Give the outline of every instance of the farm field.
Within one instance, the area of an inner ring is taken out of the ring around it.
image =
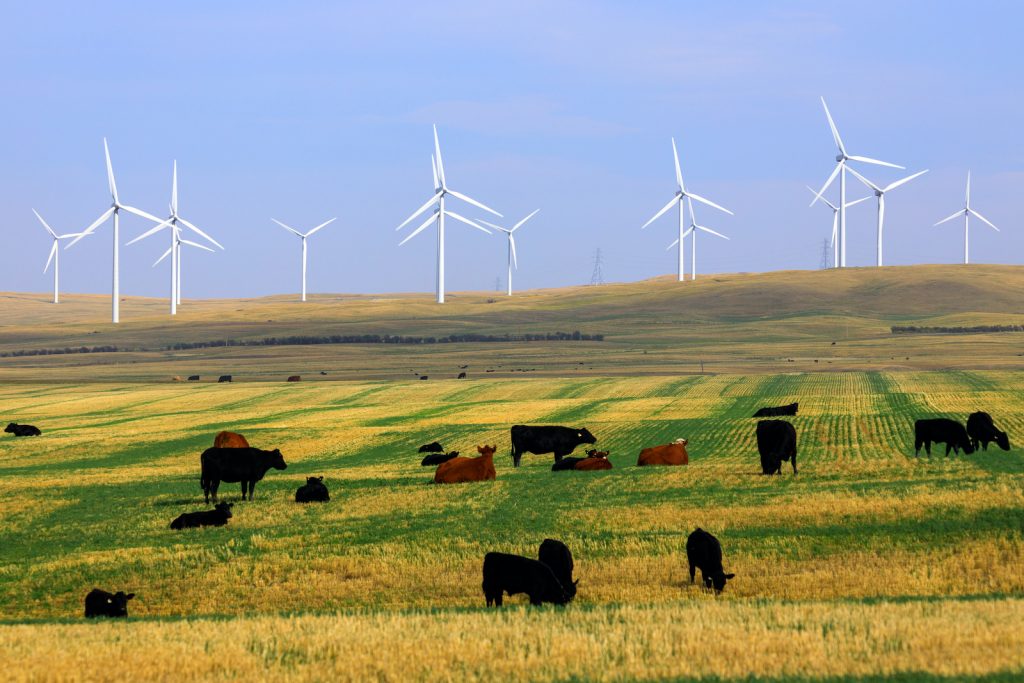
[[[988,370],[671,374],[645,373],[558,377],[492,377],[422,382],[412,379],[214,384],[22,380],[0,386],[3,415],[43,428],[43,437],[0,440],[0,669],[15,680],[153,678],[192,680],[241,677],[287,680],[602,680],[673,679],[846,681],[897,680],[1019,680],[1024,673],[1024,462],[1018,450],[913,458],[913,419],[988,410],[1013,440],[1024,433],[1024,371]],[[280,447],[290,467],[269,473],[251,502],[239,502],[235,485],[222,484],[221,495],[237,505],[227,528],[171,532],[166,525],[182,511],[205,509],[198,480],[198,456],[224,428],[243,432],[256,447]],[[519,595],[499,611],[485,609],[480,584],[481,557],[490,549],[532,555],[546,536],[564,540],[574,552],[580,593],[570,607],[531,609]],[[510,467],[508,427],[519,423],[587,426],[616,466],[611,472],[550,472],[551,456],[525,456],[521,469]],[[760,477],[751,415],[757,407],[798,401],[799,476]],[[475,444],[498,444],[496,482],[436,487],[415,448],[435,439],[467,455]],[[718,598],[688,583],[684,539],[698,525],[722,539],[726,569],[738,575]],[[93,586],[137,592],[127,623],[81,623],[82,598]],[[640,447],[689,438],[689,467],[634,468]],[[303,508],[291,501],[296,487],[311,475],[324,475],[333,501]]]

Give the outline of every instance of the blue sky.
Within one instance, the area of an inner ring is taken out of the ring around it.
[[[520,232],[517,288],[588,283],[594,249],[601,247],[607,280],[634,280],[674,271],[673,218],[638,229],[675,191],[669,137],[676,136],[689,188],[734,210],[735,217],[698,209],[698,219],[733,239],[700,241],[698,269],[703,273],[816,268],[832,223],[828,209],[808,206],[806,184],[821,184],[833,166],[834,148],[818,98],[824,94],[850,151],[931,172],[892,193],[887,202],[887,263],[953,263],[962,259],[962,228],[930,225],[962,205],[965,172],[973,169],[973,204],[1003,231],[972,227],[972,261],[1024,262],[1018,195],[1024,182],[1022,26],[1024,7],[1014,2],[763,2],[268,3],[247,1],[210,3],[21,3],[8,5],[0,32],[4,105],[0,113],[0,222],[7,247],[0,256],[0,290],[47,291],[52,280],[42,272],[50,242],[30,212],[34,206],[59,231],[81,230],[108,206],[101,137],[108,137],[122,201],[162,215],[168,202],[172,158],[179,163],[180,212],[228,247],[220,254],[185,252],[184,296],[253,296],[298,290],[299,243],[269,218],[307,228],[336,215],[339,220],[310,239],[309,287],[312,292],[433,291],[435,243],[427,232],[400,248],[395,227],[430,195],[431,123],[439,125],[449,184],[516,219],[538,207],[542,211]],[[448,289],[491,289],[504,274],[504,240],[453,224],[448,233]],[[62,290],[109,292],[110,227],[62,253]],[[156,238],[121,250],[123,293],[164,296],[169,265],[149,266],[167,245]],[[849,264],[874,262],[874,201],[849,210]],[[139,218],[122,221],[123,242],[147,229]],[[868,177],[888,182],[902,175],[867,166]]]

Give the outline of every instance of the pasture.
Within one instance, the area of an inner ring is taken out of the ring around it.
[[[1024,672],[1024,463],[1019,450],[913,458],[913,418],[988,411],[1016,442],[1024,437],[1024,371],[958,370],[824,373],[472,378],[468,381],[369,380],[336,382],[205,384],[25,381],[0,387],[4,415],[43,428],[43,437],[0,439],[0,668],[15,679],[224,678],[431,680],[615,680],[651,678],[741,680],[867,681],[898,674],[901,680],[1017,680]],[[198,456],[221,428],[242,432],[255,447],[281,448],[289,466],[258,483],[253,502],[239,502],[238,485],[222,484],[222,498],[236,503],[227,527],[173,532],[166,526],[179,512],[203,509]],[[527,608],[524,596],[508,599],[503,611],[485,611],[479,569],[489,549],[533,556],[544,537],[560,538],[573,550],[580,584],[576,601],[566,608]],[[521,469],[510,466],[508,427],[518,423],[587,426],[611,454],[611,472],[550,472],[551,456],[525,455]],[[760,477],[752,414],[757,407],[798,401],[799,476]],[[498,444],[496,481],[448,486],[430,484],[434,468],[420,468],[417,446],[435,439],[467,456],[476,444]],[[687,582],[686,535],[699,526],[719,536],[733,580],[718,598]],[[82,597],[93,587],[137,592],[127,623],[81,623]],[[639,449],[687,437],[690,465],[676,468],[634,468]],[[311,475],[324,475],[333,499],[325,505],[295,505],[293,491]]]

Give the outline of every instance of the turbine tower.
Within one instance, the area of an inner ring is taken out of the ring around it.
[[[825,203],[833,212],[833,223],[829,245],[833,251],[832,268],[839,268],[837,231],[838,226],[839,212],[839,208],[821,196],[821,201]],[[846,208],[868,200],[871,197],[864,197],[847,203]],[[805,186],[811,193],[817,197],[817,192],[808,186]]]
[[[508,251],[507,292],[508,297],[512,295],[512,274],[513,266],[518,270],[515,242],[513,233],[540,211],[537,209],[514,225],[511,229],[507,229],[486,221],[481,220],[480,222],[507,235]]]
[[[181,280],[181,252],[180,248],[182,244],[203,248],[209,251],[213,250],[190,241],[181,239],[179,223],[223,250],[223,246],[207,234],[178,214],[178,189],[176,163],[176,159],[172,165],[172,189],[169,207],[169,217],[150,230],[129,241],[127,245],[133,244],[147,238],[165,228],[169,228],[171,233],[171,245],[168,251],[171,258],[170,307],[170,315],[176,315],[177,307],[181,302],[180,284]],[[153,266],[162,261],[168,254],[166,252]]]
[[[965,201],[965,206],[953,214],[933,225],[933,227],[940,225],[957,217],[963,215],[964,219],[964,264],[969,264],[969,217],[973,215],[998,232],[1000,231],[995,225],[970,206],[970,171],[968,171],[967,178]]]
[[[270,219],[283,228],[289,231],[301,239],[301,275],[302,279],[301,286],[301,302],[307,301],[306,291],[307,255],[307,238],[326,226],[335,221],[335,217],[315,227],[304,234],[273,218]]]
[[[471,198],[448,187],[444,171],[436,125],[434,125],[434,146],[435,150],[432,162],[434,177],[434,195],[401,224],[395,230],[400,230],[436,203],[437,207],[432,215],[404,239],[399,245],[403,245],[428,227],[436,220],[438,224],[437,241],[437,262],[436,283],[437,303],[445,303],[445,254],[444,250],[445,216],[449,217],[489,234],[489,230],[468,219],[445,208],[445,200],[448,195],[462,200],[499,217],[504,217],[500,213]]]
[[[677,188],[674,198],[640,228],[645,228],[678,203],[678,236],[673,245],[678,245],[678,281],[684,281],[684,210],[683,199],[693,199],[732,215],[732,212],[707,199],[687,191],[685,187],[681,173],[677,150],[674,138],[671,138],[675,170]],[[692,212],[692,202],[690,204]]]
[[[845,147],[823,97],[821,99],[838,152],[835,158],[837,163],[835,168],[811,203],[812,206],[831,184],[838,173],[840,180],[839,218],[838,224],[839,246],[839,267],[846,267],[846,221],[845,216],[847,203],[846,198],[846,170],[848,161],[856,161],[900,169],[905,169],[902,166],[866,157],[847,154]]]
[[[873,190],[877,198],[877,267],[883,266],[883,237],[885,202],[885,193],[910,181],[928,172],[927,169],[914,174],[889,184],[883,188],[878,186],[859,173],[855,169],[851,168],[848,170],[859,180],[868,187]]]
[[[52,261],[54,264],[54,287],[53,304],[59,303],[59,252],[58,245],[60,240],[65,239],[78,237],[81,233],[72,233],[61,235],[56,234],[36,210],[32,209],[34,214],[52,238],[53,242],[46,265],[43,272],[46,273]]]
[[[691,235],[691,281],[696,280],[696,235],[698,230],[706,232],[726,240],[731,239],[724,235],[704,226],[699,225],[695,221],[695,215],[692,202],[688,196],[687,201],[690,214],[690,226],[680,238],[684,240],[687,235]],[[678,240],[667,246],[666,251],[671,249],[677,245]]]
[[[113,240],[112,275],[112,322],[116,324],[119,320],[119,215],[122,210],[152,221],[158,224],[162,223],[161,219],[139,209],[120,203],[118,196],[106,138],[103,139],[109,190],[112,198],[112,205],[104,213],[67,245],[66,249],[71,247],[84,237],[90,234],[109,218],[113,216]]]

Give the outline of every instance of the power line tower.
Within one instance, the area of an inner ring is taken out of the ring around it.
[[[494,287],[495,291],[500,291],[501,287],[500,286],[500,277],[496,277]]]
[[[597,248],[593,260],[593,270],[590,285],[601,285],[605,284],[604,282],[602,268],[603,262],[601,249]]]
[[[819,268],[822,269],[828,269],[832,267],[832,254],[833,250],[829,240],[825,238],[822,243],[822,247],[821,258]]]

